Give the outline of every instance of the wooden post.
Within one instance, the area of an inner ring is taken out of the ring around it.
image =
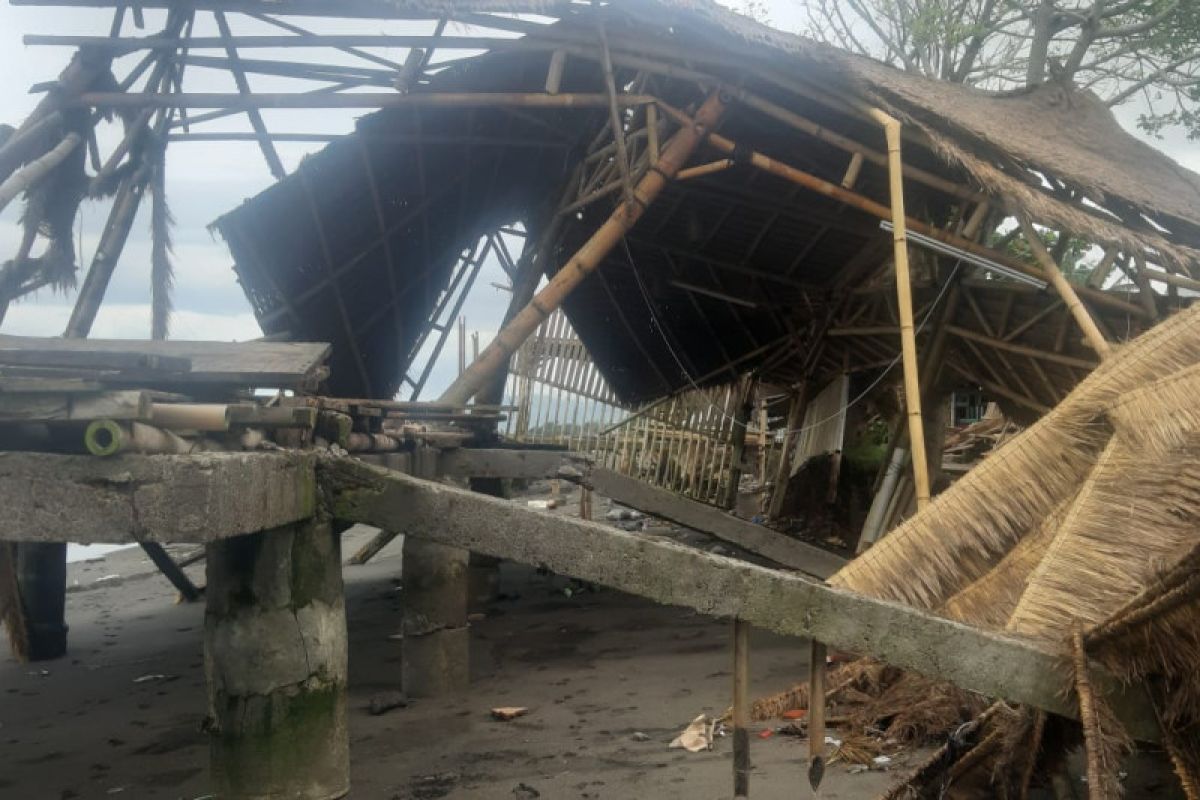
[[[749,750],[749,637],[750,623],[735,618],[733,628],[733,709],[732,713],[733,733],[733,781],[735,798],[747,798],[749,794],[750,755]]]
[[[349,744],[346,709],[347,638],[338,540],[327,520],[314,519],[266,532],[221,540],[208,546],[205,651],[211,742],[212,790],[224,800],[262,800],[273,797],[320,800],[344,797],[349,792]]]
[[[622,203],[609,218],[517,315],[497,335],[480,356],[446,391],[440,399],[446,402],[465,403],[485,386],[493,375],[537,328],[585,278],[597,269],[603,259],[634,225],[647,207],[664,189],[667,182],[691,155],[705,135],[723,115],[725,104],[720,94],[712,94],[697,114],[695,122],[679,129],[663,149],[656,169],[647,172],[635,188],[635,201]]]
[[[876,112],[875,117],[884,127],[887,140],[890,200],[893,231],[894,258],[906,405],[918,510],[924,509],[930,501],[930,490],[921,405],[921,395],[913,316],[911,279],[909,267],[906,232],[907,227],[903,191],[903,165],[901,157],[901,131],[899,122],[882,112]]]
[[[810,676],[808,714],[808,732],[810,761],[808,774],[811,787],[815,792],[822,781],[825,767],[825,743],[826,645],[813,639],[810,646]]]
[[[751,407],[750,403],[754,385],[752,376],[744,375],[739,386],[730,435],[731,441],[731,461],[729,471],[729,481],[722,504],[724,508],[731,510],[736,508],[742,471],[742,462],[744,457],[747,429],[750,419]]]
[[[65,622],[66,560],[66,543],[22,542],[16,546],[16,572],[22,616],[25,627],[27,649],[24,654],[31,662],[56,659],[66,655],[68,627]]]
[[[1041,239],[1029,218],[1023,213],[1018,215],[1025,238],[1034,256],[1042,267],[1046,277],[1053,285],[1084,334],[1086,341],[1103,359],[1109,354],[1111,347],[1100,331],[1087,309],[1083,305],[1076,292],[1046,249]]]

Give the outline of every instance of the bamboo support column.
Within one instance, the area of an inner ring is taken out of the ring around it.
[[[889,181],[893,230],[894,264],[895,268],[905,394],[908,418],[908,427],[918,510],[924,509],[930,503],[930,485],[921,408],[921,395],[915,336],[911,280],[908,257],[906,216],[903,192],[903,164],[901,156],[901,129],[899,121],[876,109],[872,114],[884,128],[887,140]]]
[[[733,630],[733,706],[732,714],[733,734],[733,779],[735,799],[747,798],[749,794],[749,776],[750,770],[749,735],[748,729],[750,712],[749,689],[749,637],[750,623],[735,618]]]
[[[480,356],[442,395],[441,402],[465,403],[482,388],[520,346],[584,279],[598,268],[603,259],[640,218],[645,208],[657,198],[668,182],[692,154],[706,134],[722,116],[726,104],[720,94],[712,94],[700,109],[693,124],[682,127],[670,139],[661,154],[657,169],[649,171],[636,185],[633,202],[624,201],[609,218],[517,315],[497,335]]]
[[[1111,346],[1105,338],[1087,309],[1046,248],[1029,218],[1024,214],[1018,214],[1025,238],[1034,256],[1042,267],[1046,277],[1053,285],[1082,331],[1089,345],[1103,358],[1109,354]]]
[[[808,714],[808,732],[810,761],[808,774],[810,785],[815,792],[822,781],[825,767],[826,655],[826,645],[813,639],[810,646],[810,676]]]

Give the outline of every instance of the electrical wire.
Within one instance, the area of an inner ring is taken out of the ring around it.
[[[647,289],[633,258],[632,252],[627,240],[623,235],[622,242],[629,265],[633,272],[644,302],[650,314],[650,318],[681,373],[693,390],[699,392],[701,388],[691,376],[676,352],[657,317]],[[796,429],[787,429],[781,432],[784,436],[800,434],[819,427],[841,416],[862,400],[880,384],[902,358],[902,353],[896,356],[867,388],[832,415],[806,426]],[[961,259],[955,262],[954,268],[914,333],[921,332],[953,283],[963,263]],[[749,424],[732,417],[714,403],[708,401],[709,407],[731,423],[749,429]]]

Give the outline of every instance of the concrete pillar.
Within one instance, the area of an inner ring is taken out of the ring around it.
[[[67,653],[67,628],[65,621],[66,555],[67,544],[63,543],[20,542],[16,549],[16,572],[27,637],[27,656],[30,661],[40,661],[60,658]]]
[[[436,697],[464,690],[469,686],[469,637],[467,625],[468,572],[469,554],[467,550],[440,545],[407,535],[403,544],[402,578],[404,608],[402,626],[402,689],[411,697]],[[436,477],[438,454],[433,448],[419,448],[413,455],[413,475],[429,479]]]
[[[472,552],[469,557],[468,572],[468,613],[483,613],[490,604],[495,600],[499,590],[499,575],[500,559],[482,554]],[[469,485],[471,490],[486,495],[501,498],[506,498],[504,482],[501,478],[470,478]]]
[[[205,650],[208,684],[212,787],[221,800],[265,800],[270,797],[297,800],[333,800],[349,793],[349,747],[346,708],[347,637],[339,541],[327,520],[314,520],[261,533],[224,540],[209,546]]]

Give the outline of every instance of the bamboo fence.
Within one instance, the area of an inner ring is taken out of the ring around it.
[[[722,506],[735,471],[733,434],[738,400],[737,383],[691,390],[663,399],[633,406],[623,403],[611,389],[561,309],[552,314],[515,354],[506,389],[506,402],[517,407],[504,424],[503,433],[512,440],[532,444],[558,445],[590,456],[599,465],[700,502]],[[755,414],[746,433],[747,456],[756,448],[761,454],[765,440],[766,463],[774,462],[783,443],[778,435],[761,436],[762,420]],[[746,463],[758,464],[764,460],[745,458]]]

